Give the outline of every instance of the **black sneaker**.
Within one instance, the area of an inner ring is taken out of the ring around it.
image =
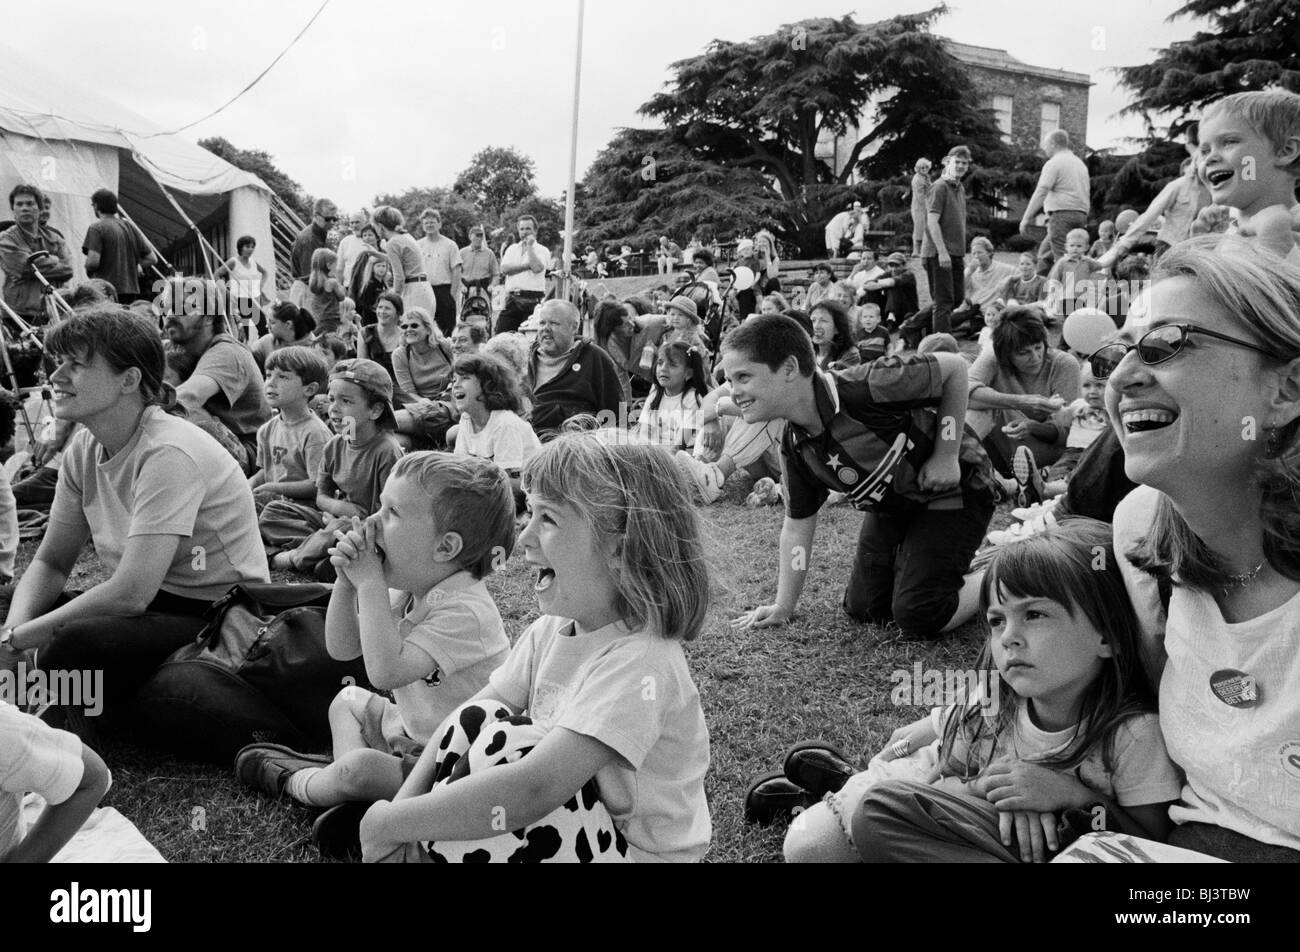
[[[360,824],[371,803],[354,801],[337,805],[326,810],[314,821],[310,837],[323,858],[347,862],[361,862],[362,852],[359,831]]]
[[[845,755],[838,749],[819,741],[804,741],[797,744],[788,751],[783,761],[784,776],[795,785],[819,798],[828,793],[838,792],[857,770]]]
[[[796,814],[820,802],[820,798],[797,786],[780,774],[770,774],[759,778],[750,786],[745,795],[744,817],[747,822],[765,826],[781,820],[788,821]]]

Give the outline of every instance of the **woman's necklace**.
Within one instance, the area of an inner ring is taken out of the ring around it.
[[[1238,574],[1228,573],[1226,577],[1226,582],[1225,589],[1240,588],[1244,588],[1250,585],[1257,577],[1261,572],[1266,564],[1266,560],[1262,560],[1254,568],[1247,572]]]

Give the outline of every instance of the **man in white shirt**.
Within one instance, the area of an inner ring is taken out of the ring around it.
[[[843,257],[842,251],[847,253],[848,249],[843,247],[846,239],[850,237],[857,221],[856,215],[851,209],[840,212],[830,220],[825,231],[825,238],[828,257],[833,259]]]
[[[348,221],[350,231],[340,241],[337,248],[336,278],[345,289],[349,287],[353,269],[361,252],[366,246],[360,235],[369,218],[367,211],[363,209],[350,215]]]
[[[1044,145],[1049,157],[1042,168],[1038,185],[1026,208],[1019,227],[1020,233],[1026,234],[1040,210],[1048,214],[1048,237],[1039,253],[1039,274],[1048,274],[1053,263],[1064,256],[1066,237],[1071,230],[1086,227],[1091,202],[1089,173],[1085,164],[1070,148],[1069,134],[1064,130],[1058,129],[1048,134]]]
[[[454,329],[457,315],[457,304],[461,291],[462,260],[459,247],[453,240],[441,234],[442,216],[437,209],[427,208],[420,214],[424,235],[417,243],[422,256],[426,274],[437,303],[434,320],[444,337],[450,337]]]
[[[501,272],[505,277],[504,286],[507,293],[506,303],[497,319],[495,333],[511,333],[517,331],[520,325],[530,317],[545,295],[546,287],[546,272],[551,265],[551,255],[547,248],[536,241],[537,224],[533,216],[522,216],[517,223],[519,240],[507,248],[502,256]]]

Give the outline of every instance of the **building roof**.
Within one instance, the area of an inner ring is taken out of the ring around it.
[[[1036,66],[1024,63],[1004,50],[967,44],[944,38],[944,42],[950,54],[960,61],[968,65],[1043,78],[1066,84],[1090,86],[1092,82],[1088,74]]]

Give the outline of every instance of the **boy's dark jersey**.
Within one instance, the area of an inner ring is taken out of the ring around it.
[[[831,373],[814,373],[812,384],[824,432],[812,437],[803,427],[788,422],[782,441],[783,473],[787,515],[800,520],[816,514],[831,491],[846,492],[856,509],[888,511],[902,499],[921,503],[932,509],[961,509],[974,502],[993,502],[993,476],[988,458],[976,435],[961,421],[960,482],[953,490],[935,493],[920,489],[916,477],[934,449],[940,423],[936,412],[944,391],[938,360],[930,354],[905,358],[889,357]]]

